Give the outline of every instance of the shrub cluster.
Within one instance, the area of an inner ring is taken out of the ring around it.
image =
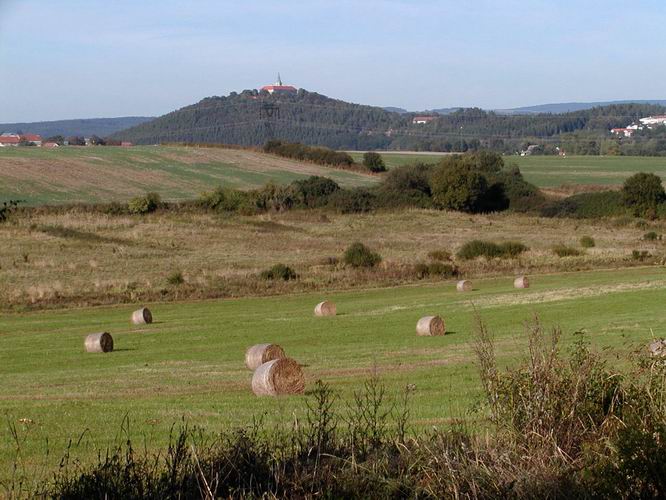
[[[378,253],[374,252],[366,246],[360,242],[355,242],[346,249],[343,258],[344,263],[355,268],[363,267],[368,268],[374,267],[381,262],[382,258]]]
[[[288,281],[297,279],[298,276],[292,268],[281,263],[273,265],[270,269],[265,270],[260,273],[260,277],[265,280],[279,280]]]
[[[276,140],[266,142],[264,148],[264,152],[281,156],[315,163],[328,166],[349,167],[355,163],[349,154],[342,152],[338,152],[329,148],[308,146],[298,143],[286,143]]]
[[[596,246],[596,242],[595,242],[594,238],[593,238],[589,236],[585,236],[581,237],[580,242],[581,247],[586,248],[592,248]]]
[[[458,276],[458,269],[452,263],[436,262],[427,263],[422,262],[415,264],[414,269],[415,276],[419,279],[423,279],[429,277],[436,277],[444,279],[453,278]]]
[[[135,214],[139,215],[153,212],[161,206],[161,199],[159,194],[150,192],[143,196],[133,198],[128,203],[127,207],[130,214]]]
[[[472,154],[451,156],[443,159],[433,172],[430,180],[433,202],[437,208],[469,212],[486,212],[501,211],[510,208],[520,211],[528,211],[544,204],[544,198],[536,187],[526,182],[517,166],[506,169],[502,156],[494,153],[480,152]]]
[[[470,260],[479,257],[484,257],[488,259],[495,258],[515,258],[529,249],[523,243],[511,241],[497,244],[493,242],[478,240],[473,240],[464,244],[456,255],[463,260]]]

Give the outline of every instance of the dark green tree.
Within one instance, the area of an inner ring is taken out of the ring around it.
[[[622,195],[625,206],[631,208],[636,216],[644,216],[654,213],[659,205],[666,199],[666,195],[662,183],[661,178],[654,174],[641,172],[634,175],[627,179],[624,184],[622,190]]]
[[[431,186],[434,205],[438,208],[467,212],[474,212],[479,211],[484,196],[488,189],[488,182],[484,176],[465,165],[443,165],[436,170],[431,179]]]
[[[381,155],[375,152],[366,152],[363,157],[363,165],[367,168],[372,172],[382,172],[386,171],[386,167],[383,159]]]

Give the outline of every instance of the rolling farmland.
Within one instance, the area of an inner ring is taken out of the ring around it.
[[[32,205],[48,203],[127,201],[131,197],[153,191],[159,193],[163,199],[172,201],[196,198],[202,191],[210,190],[219,185],[232,188],[249,189],[262,186],[271,181],[280,184],[314,175],[326,175],[343,186],[365,186],[376,182],[372,176],[338,170],[245,150],[151,146],[142,146],[133,148],[104,147],[88,148],[64,147],[54,150],[35,148],[0,148],[0,200],[19,198]]]

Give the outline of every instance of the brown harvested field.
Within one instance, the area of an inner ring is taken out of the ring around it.
[[[666,227],[658,223],[637,227],[635,221],[623,220],[590,222],[565,219],[550,219],[508,214],[470,215],[429,210],[411,210],[362,215],[338,215],[313,211],[297,211],[248,217],[223,214],[157,213],[146,216],[114,216],[77,212],[23,216],[0,226],[3,251],[0,255],[0,300],[3,307],[26,306],[35,307],[254,295],[373,286],[386,286],[419,281],[413,265],[429,261],[428,254],[435,250],[457,251],[463,243],[475,239],[524,242],[530,250],[516,259],[456,261],[465,278],[623,267],[661,263],[665,255],[662,241],[645,242],[641,235],[650,230],[665,232]],[[354,241],[362,241],[383,256],[383,261],[376,270],[356,270],[346,267],[339,261],[346,247]],[[288,264],[299,274],[299,280],[288,282],[262,281],[257,274],[276,263]],[[583,235],[595,237],[596,248],[585,249],[582,256],[559,258],[550,249],[560,243],[581,249],[578,242]],[[185,283],[177,285],[167,283],[168,276],[181,272]],[[647,251],[650,256],[641,262],[632,258],[632,250]]]
[[[157,192],[166,200],[192,199],[204,191],[219,185],[232,188],[247,189],[259,187],[270,181],[286,183],[313,175],[330,177],[343,186],[361,186],[376,183],[376,176],[357,172],[338,170],[310,163],[296,161],[249,150],[168,146],[144,146],[130,148],[108,147],[64,147],[53,150],[37,148],[3,148],[0,152],[0,199],[18,198],[33,204],[47,204],[71,202],[100,202],[123,201],[150,191]]]

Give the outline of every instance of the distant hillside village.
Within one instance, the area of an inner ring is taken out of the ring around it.
[[[94,146],[98,145],[128,147],[134,145],[128,141],[115,141],[94,136],[89,138],[79,137],[73,137],[66,139],[61,136],[51,137],[45,140],[38,134],[5,133],[0,134],[0,147],[31,147],[54,148],[62,146]]]
[[[646,129],[651,130],[654,128],[662,126],[666,126],[666,115],[659,115],[655,116],[651,116],[639,119],[638,123],[633,123],[625,128],[615,128],[611,129],[611,133],[618,136],[630,137],[637,131]]]

